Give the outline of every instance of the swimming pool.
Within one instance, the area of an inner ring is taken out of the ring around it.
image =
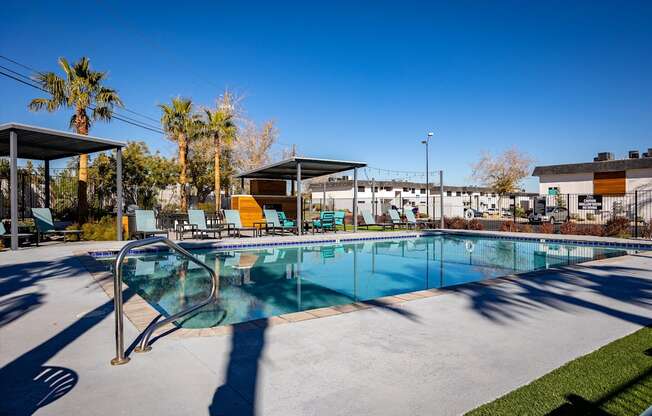
[[[339,244],[325,243],[224,251],[198,250],[192,252],[220,275],[219,301],[180,323],[183,328],[203,328],[236,323],[310,309],[349,303],[426,289],[446,287],[513,274],[626,254],[624,249],[532,241],[520,241],[465,236],[439,235],[367,241],[356,241]],[[166,317],[207,297],[211,286],[210,277],[205,270],[173,253],[159,252],[129,257],[124,265],[123,276],[128,286]],[[112,259],[101,259],[107,263],[112,266]]]

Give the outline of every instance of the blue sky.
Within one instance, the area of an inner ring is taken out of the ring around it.
[[[226,86],[245,97],[244,106],[254,120],[275,119],[284,145],[295,143],[303,155],[368,161],[370,166],[401,170],[423,170],[424,161],[422,139],[428,131],[435,131],[430,166],[445,169],[448,184],[469,183],[470,167],[483,150],[498,152],[513,146],[530,153],[539,164],[567,163],[590,160],[597,151],[612,151],[621,156],[631,149],[652,148],[652,2],[530,2],[458,1],[445,3],[391,2],[209,2],[148,2],[96,1],[62,3],[4,1],[0,29],[0,54],[42,70],[54,70],[59,55],[73,59],[88,55],[95,69],[110,71],[109,84],[118,90],[128,108],[158,118],[157,105],[179,95],[190,97],[199,104],[210,105]],[[0,76],[0,121],[22,122],[66,129],[69,114],[29,113],[25,107],[36,91]],[[94,125],[91,134],[125,140],[141,140],[169,155],[176,147],[157,134],[117,122]]]

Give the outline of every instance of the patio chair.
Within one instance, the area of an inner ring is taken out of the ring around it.
[[[265,209],[264,212],[265,220],[267,223],[267,229],[269,233],[270,228],[275,235],[276,230],[280,230],[282,232],[287,231],[296,233],[298,228],[294,225],[288,226],[283,225],[280,220],[278,214],[276,210]]]
[[[391,222],[396,226],[400,228],[402,226],[408,227],[408,223],[403,221],[402,220],[397,210],[393,209],[389,209],[389,213]]]
[[[335,227],[342,226],[342,230],[346,230],[345,221],[346,212],[344,211],[335,211]]]
[[[0,221],[0,239],[7,239],[7,240],[11,239],[11,234],[7,233],[6,229],[2,221]],[[29,240],[34,234],[30,233],[18,233],[18,238],[20,242],[21,239],[25,239]]]
[[[254,238],[258,232],[258,227],[243,227],[241,221],[240,216],[240,212],[237,210],[228,209],[224,209],[225,224],[228,224],[229,232],[233,230],[235,234],[236,232],[238,237],[242,237],[241,231],[253,231]]]
[[[52,216],[50,208],[32,208],[32,215],[36,224],[37,234],[37,246],[39,245],[42,235],[54,235],[58,234],[64,236],[64,242],[66,241],[65,237],[66,235],[75,234],[81,238],[82,230],[66,230],[56,229]]]
[[[214,238],[221,238],[221,232],[226,228],[221,225],[217,227],[208,227],[207,224],[205,214],[203,210],[188,210],[188,225],[190,225],[190,229],[186,228],[181,229],[180,234],[182,240],[185,232],[191,231],[193,239],[198,232],[203,237],[204,234],[208,234],[212,233]],[[228,224],[227,227],[226,225],[228,235]],[[217,235],[219,237],[214,237]],[[182,225],[185,226],[186,224]]]
[[[392,223],[377,223],[374,218],[371,212],[367,210],[362,210],[361,212],[363,219],[363,224],[358,224],[358,227],[366,227],[368,230],[370,226],[376,226],[381,227],[383,231],[387,228],[394,229],[395,225]]]
[[[278,218],[282,225],[287,226],[296,226],[296,222],[288,219],[283,211],[277,211],[278,213]]]
[[[335,211],[322,211],[320,214],[320,219],[314,220],[312,224],[313,230],[321,230],[323,233],[327,230],[337,231],[335,224]]]
[[[150,235],[165,234],[168,239],[169,237],[169,232],[166,230],[157,229],[156,224],[156,220],[155,215],[153,210],[135,210],[135,215],[136,229],[134,233],[136,235],[142,235],[143,239]]]

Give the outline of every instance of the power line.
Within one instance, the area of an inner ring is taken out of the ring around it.
[[[0,55],[0,58],[12,63],[24,69],[28,70],[37,74],[43,74],[43,72],[15,60],[7,57],[3,55]],[[130,120],[135,123],[143,124],[151,129],[160,130],[157,126],[153,126],[145,122],[131,118],[128,116],[119,113],[115,108],[113,112],[126,119]],[[156,123],[160,122],[157,119],[124,107],[120,109],[137,116],[138,116]],[[2,68],[26,79],[33,81],[31,77],[25,75],[4,66],[0,66]]]

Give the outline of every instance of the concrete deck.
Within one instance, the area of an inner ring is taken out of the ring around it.
[[[565,363],[652,322],[652,254],[641,254],[598,261],[493,284],[471,284],[452,289],[442,295],[286,325],[274,325],[224,336],[159,339],[148,354],[131,354],[131,363],[113,368],[108,362],[114,356],[112,303],[73,254],[77,250],[114,248],[116,243],[69,243],[0,253],[0,371],[1,389],[0,414],[23,415],[140,415],[324,414],[335,415],[366,414],[460,414],[528,382]],[[126,320],[125,337],[133,341],[138,331]]]

